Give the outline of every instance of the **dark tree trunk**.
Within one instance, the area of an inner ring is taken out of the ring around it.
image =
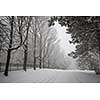
[[[45,49],[44,47],[43,54],[43,69],[45,66],[45,56],[44,58],[45,54]]]
[[[36,32],[34,35],[34,64],[33,67],[35,71],[36,69]]]
[[[40,58],[39,67],[41,70],[42,60],[42,36],[40,32]]]
[[[23,70],[26,71],[27,69],[26,70],[27,62],[28,51],[28,47],[29,46],[25,45],[24,54],[24,59]]]
[[[13,28],[14,16],[12,16],[10,26],[11,24],[11,26],[10,39],[8,53],[7,51],[7,56],[6,67],[4,73],[5,76],[8,76],[9,62],[10,64],[11,54],[12,49],[11,51],[13,39]]]
[[[36,53],[37,49],[36,51],[37,43],[37,23],[38,19],[37,21],[38,17],[36,15],[35,18],[35,25],[34,38],[34,49],[33,53],[34,57],[32,58],[34,58],[33,69],[36,70],[36,66],[37,60]]]
[[[26,42],[24,46],[25,47],[24,50],[24,61],[23,70],[26,71],[27,70],[26,66],[27,68],[27,63],[28,51],[28,36],[30,24],[31,19],[30,21],[30,18],[28,24],[27,29],[27,33]]]
[[[42,61],[40,56],[39,68],[41,69]]]
[[[43,69],[45,65],[45,61],[43,57]]]
[[[36,70],[36,57],[34,60],[34,64],[33,69]]]
[[[50,60],[48,58],[48,69],[50,66]]]
[[[7,57],[6,66],[4,74],[6,76],[8,76],[8,72],[9,66],[11,55],[11,50],[8,50]]]

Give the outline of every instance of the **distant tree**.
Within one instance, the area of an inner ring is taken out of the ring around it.
[[[50,31],[54,29],[49,28],[48,25],[48,21],[49,17],[41,16],[33,16],[32,24],[31,28],[31,32],[33,35],[33,46],[34,44],[33,49],[33,56],[34,64],[33,65],[35,70],[36,68],[36,64],[38,63],[39,68],[42,68],[42,65],[44,68],[45,64],[44,66],[45,60],[47,57],[50,45],[55,41],[52,41],[54,39],[55,40],[55,37],[53,37],[54,35],[53,34],[51,35]],[[56,34],[55,32],[54,34]]]
[[[48,26],[47,25],[49,17],[42,16],[38,16],[37,23],[37,32],[38,38],[37,42],[39,42],[36,44],[40,45],[38,47],[39,51],[39,55],[37,57],[39,61],[39,68],[42,68],[42,63],[43,59],[42,55],[43,57],[43,50],[45,47],[44,48],[45,44],[44,41],[47,42],[45,40],[47,39],[47,35],[45,34],[47,34]],[[43,38],[46,37],[45,39]]]
[[[46,37],[44,40],[44,41],[43,45],[44,43],[43,51],[43,68],[45,66],[44,63],[45,61],[47,64],[48,68],[49,68],[51,63],[50,62],[50,57],[54,49],[54,46],[57,41],[57,35],[56,37],[57,33],[57,32],[55,28],[51,27],[52,28],[49,28],[47,32]]]
[[[31,30],[32,36],[33,50],[33,61],[34,59],[33,64],[33,69],[36,70],[37,56],[37,35],[38,31],[37,27],[38,21],[38,16],[33,16],[32,19]]]

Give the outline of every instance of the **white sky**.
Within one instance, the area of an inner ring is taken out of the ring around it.
[[[65,27],[61,27],[60,24],[59,25],[56,21],[55,23],[55,26],[53,27],[55,27],[57,31],[57,36],[59,40],[60,38],[60,43],[59,43],[62,50],[64,50],[66,54],[70,53],[70,52],[75,50],[75,45],[69,43],[69,40],[71,40],[71,38],[70,34],[67,34],[66,32],[66,28]]]

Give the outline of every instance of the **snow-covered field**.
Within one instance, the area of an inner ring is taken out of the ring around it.
[[[48,69],[37,69],[35,72],[33,69],[29,69],[29,70],[26,71],[28,72],[20,71],[15,71],[9,72],[9,76],[7,77],[4,76],[3,73],[0,73],[0,82],[3,83],[99,83],[100,81],[100,76],[95,74],[95,72],[93,71],[88,71],[72,70],[64,70]]]

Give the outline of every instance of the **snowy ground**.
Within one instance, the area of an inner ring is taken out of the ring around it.
[[[38,69],[35,71],[31,69],[26,72],[22,71],[15,71],[9,72],[9,76],[7,77],[4,76],[3,73],[0,73],[0,82],[3,83],[99,83],[100,81],[100,76],[95,74],[95,72],[93,71],[88,71],[72,70],[63,70],[47,69],[42,69],[40,70]]]

